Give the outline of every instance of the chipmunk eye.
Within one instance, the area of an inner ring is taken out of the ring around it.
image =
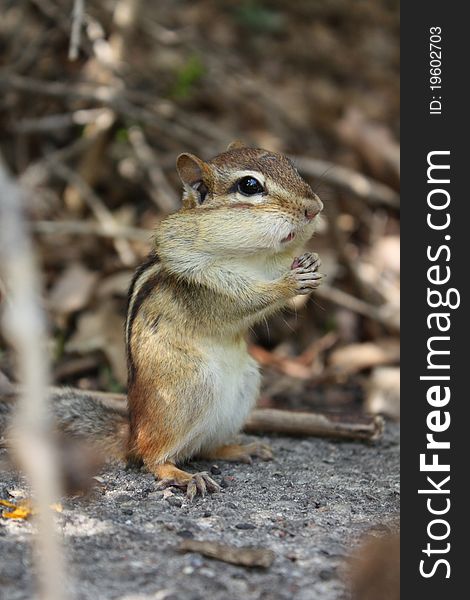
[[[237,190],[244,195],[248,195],[246,196],[262,193],[264,190],[262,184],[255,178],[251,176],[245,176],[238,181]]]
[[[206,185],[202,181],[194,187],[199,194],[199,204],[202,204],[206,198],[208,191],[208,189]]]

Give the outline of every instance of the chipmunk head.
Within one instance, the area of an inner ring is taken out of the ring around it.
[[[233,231],[234,241],[240,250],[271,249],[277,251],[296,240],[302,242],[312,236],[317,216],[323,208],[323,204],[286,156],[262,149],[246,147],[239,142],[234,142],[221,154],[206,162],[191,154],[185,153],[177,158],[177,168],[184,186],[183,211],[211,213],[211,220],[216,237],[218,224],[225,243],[230,246],[230,238]],[[229,233],[227,225],[230,221],[232,225]]]

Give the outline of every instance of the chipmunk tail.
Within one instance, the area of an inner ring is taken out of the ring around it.
[[[109,401],[92,392],[86,392],[75,389],[64,388],[56,389],[52,388],[50,396],[50,408],[56,432],[60,443],[69,441],[74,444],[81,444],[85,447],[90,448],[106,460],[111,459],[125,460],[127,455],[129,432],[129,421],[126,407],[117,402]],[[16,399],[17,393],[0,394],[0,446],[8,446],[9,430],[15,410]]]

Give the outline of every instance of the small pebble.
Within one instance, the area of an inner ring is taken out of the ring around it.
[[[336,575],[336,569],[334,568],[327,568],[329,569],[324,569],[319,572],[319,576],[321,580],[326,581],[333,579]]]
[[[202,567],[204,565],[204,561],[202,557],[199,555],[194,555],[189,558],[189,563],[191,567],[198,568]]]
[[[184,539],[190,539],[194,538],[194,534],[189,530],[185,529],[185,530],[178,531],[177,534],[178,536],[183,538]]]
[[[127,515],[129,516],[134,514],[134,511],[132,509],[128,508],[126,508],[122,509],[122,515]]]
[[[234,526],[238,529],[245,530],[249,530],[256,529],[256,526],[253,524],[249,523],[245,523],[241,522],[243,523],[238,523]]]
[[[216,465],[212,465],[210,469],[211,474],[218,475],[222,474],[220,468]]]
[[[183,503],[182,499],[180,497],[176,496],[170,496],[166,499],[169,505],[176,507],[181,507]]]
[[[116,496],[115,496],[114,500],[119,503],[125,502],[129,502],[133,500],[133,496],[132,495],[123,493]]]
[[[214,578],[216,574],[212,569],[206,568],[205,569],[204,567],[200,569],[199,574],[206,577],[210,578]]]

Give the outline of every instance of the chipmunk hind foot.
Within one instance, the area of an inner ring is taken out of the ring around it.
[[[158,489],[162,489],[173,486],[179,487],[186,490],[186,494],[191,502],[198,493],[204,497],[207,492],[215,492],[220,491],[221,487],[205,472],[193,473],[189,473],[178,468],[173,463],[164,463],[155,467],[152,471],[159,480]]]
[[[258,442],[253,442],[248,444],[232,444],[224,445],[202,454],[201,458],[212,460],[220,460],[234,462],[241,462],[251,464],[253,457],[259,458],[266,461],[268,460],[272,460],[273,456],[272,450],[269,445]]]

